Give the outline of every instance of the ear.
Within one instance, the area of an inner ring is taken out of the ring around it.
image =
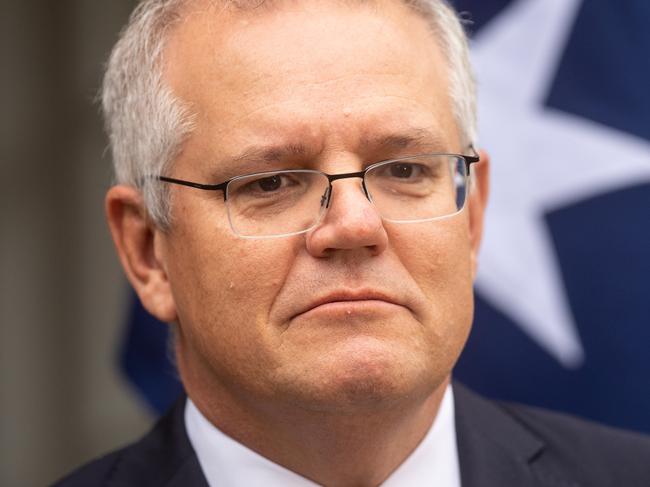
[[[140,191],[130,186],[118,185],[109,189],[105,201],[105,206],[109,227],[122,265],[128,279],[138,295],[144,307],[154,316],[164,322],[177,322],[176,308],[164,263],[164,234],[148,217]]]
[[[484,216],[488,198],[489,188],[489,156],[484,150],[479,150],[480,161],[471,166],[474,181],[469,194],[469,208],[472,272],[472,277],[475,278],[478,266],[478,255],[483,232]]]

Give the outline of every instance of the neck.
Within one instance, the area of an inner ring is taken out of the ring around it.
[[[333,486],[368,486],[381,484],[411,454],[427,433],[437,414],[448,383],[448,378],[423,400],[411,401],[405,399],[389,406],[370,410],[366,407],[359,411],[327,412],[302,409],[292,404],[269,404],[259,407],[262,402],[235,397],[217,383],[205,384],[198,380],[199,374],[193,374],[181,365],[181,371],[186,389],[196,406],[207,419],[224,433],[270,460],[322,485]]]

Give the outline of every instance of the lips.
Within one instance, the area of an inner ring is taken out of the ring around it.
[[[387,293],[375,290],[339,290],[321,296],[310,302],[293,317],[304,314],[321,306],[334,303],[351,303],[361,301],[379,301],[400,306],[405,306],[405,304],[393,296]]]

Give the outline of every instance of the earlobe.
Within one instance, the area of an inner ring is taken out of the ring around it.
[[[166,322],[177,322],[176,308],[164,263],[164,259],[161,255],[161,245],[156,245],[156,241],[164,237],[162,233],[148,217],[141,194],[136,188],[118,184],[108,191],[105,202],[106,211],[109,227],[122,265],[128,279],[138,295],[144,307],[159,320]]]
[[[470,189],[469,214],[470,220],[471,258],[472,272],[472,277],[475,279],[478,267],[478,255],[483,232],[483,226],[489,191],[489,168],[490,160],[488,155],[485,151],[479,150],[480,161],[472,165],[473,177],[473,185]]]

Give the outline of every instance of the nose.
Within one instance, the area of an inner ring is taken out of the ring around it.
[[[320,224],[313,230],[307,234],[306,243],[308,252],[316,257],[326,257],[341,251],[364,250],[371,255],[378,255],[386,249],[388,241],[388,237],[382,220],[375,207],[368,199],[358,179],[348,179],[333,182],[329,206]]]

